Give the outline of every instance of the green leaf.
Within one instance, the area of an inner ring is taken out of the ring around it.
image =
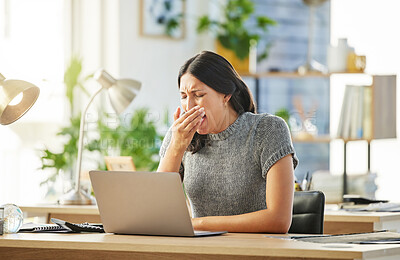
[[[277,22],[266,16],[256,16],[257,21],[256,26],[247,26],[248,19],[254,15],[255,8],[252,0],[228,0],[222,8],[224,11],[220,22],[212,21],[207,14],[198,18],[197,32],[202,33],[208,31],[214,32],[217,39],[223,47],[233,51],[239,59],[243,60],[249,56],[249,49],[250,43],[245,41],[255,40],[257,41],[266,35],[268,27],[276,25]],[[267,53],[262,56],[267,57]]]
[[[290,114],[288,110],[289,109],[283,108],[279,109],[275,112],[275,115],[281,117],[288,125],[289,117],[290,119]]]
[[[268,26],[273,26],[277,25],[277,23],[276,21],[269,18],[265,16],[258,16],[257,19],[257,25],[258,27],[264,29],[262,30],[267,30]]]
[[[82,59],[76,56],[73,56],[70,61],[69,65],[66,70],[64,74],[64,82],[66,86],[66,95],[70,103],[71,107],[73,106],[73,91],[75,87],[78,83],[79,76],[81,72],[82,68]]]
[[[218,35],[218,40],[224,48],[231,49],[233,49],[233,46],[231,44],[231,38],[229,36],[221,35],[219,37]]]
[[[264,47],[264,51],[261,54],[257,56],[257,61],[259,61],[259,62],[267,58],[268,58],[269,52],[272,45],[272,43],[266,43],[268,44]]]
[[[73,112],[74,100],[75,89],[78,88],[82,90],[85,94],[89,96],[89,92],[84,88],[83,83],[88,80],[88,79],[93,77],[93,73],[87,76],[82,80],[81,78],[82,64],[82,59],[76,55],[71,57],[71,59],[68,65],[64,74],[64,83],[66,87],[66,96],[68,100],[70,105],[71,113]]]
[[[177,19],[173,18],[172,18],[168,20],[166,24],[166,33],[168,36],[172,36],[174,31],[179,27],[179,21]]]
[[[246,59],[249,55],[250,45],[250,37],[249,37],[246,35],[241,38],[237,39],[236,47],[235,47],[234,51],[238,58],[242,60]]]
[[[200,33],[205,31],[209,29],[211,25],[211,21],[208,16],[203,16],[198,19],[197,29],[196,27],[197,32],[199,32]]]

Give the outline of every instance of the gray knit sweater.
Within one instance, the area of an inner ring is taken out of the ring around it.
[[[181,170],[184,177],[184,185],[192,206],[194,217],[236,215],[266,209],[266,175],[271,167],[279,160],[287,155],[292,153],[294,168],[298,163],[287,125],[281,118],[268,114],[255,114],[247,112],[238,117],[236,121],[225,130],[217,134],[208,134],[208,144],[197,153],[185,152],[182,161]],[[164,156],[171,138],[171,128],[166,135],[160,150],[160,157]]]

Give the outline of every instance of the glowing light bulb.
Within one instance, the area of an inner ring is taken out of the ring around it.
[[[23,93],[19,93],[9,104],[9,105],[13,106],[17,105],[21,102],[23,97]]]

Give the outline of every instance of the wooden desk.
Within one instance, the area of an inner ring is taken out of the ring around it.
[[[101,221],[97,205],[34,205],[32,206],[19,206],[23,213],[27,215],[27,217],[36,216],[43,216],[46,218],[46,222],[49,223],[51,218],[56,218],[64,220],[75,223],[89,222],[92,223],[101,223]]]
[[[329,234],[353,233],[370,232],[382,230],[387,230],[396,232],[400,232],[400,212],[351,212],[339,210],[326,210],[324,218],[324,233]]]
[[[194,238],[147,236],[119,235],[88,233],[84,234],[38,233],[19,233],[0,236],[0,254],[2,259],[137,259],[152,259],[156,258],[171,259],[274,259],[385,259],[400,259],[400,245],[366,245],[320,244],[266,237],[261,234],[247,234],[229,233],[221,236]]]
[[[329,234],[354,233],[369,232],[381,230],[388,230],[396,232],[400,232],[400,213],[374,212],[349,212],[338,210],[325,210],[324,233]],[[62,219],[70,222],[79,223],[86,222],[97,223],[101,222],[98,209],[96,205],[69,206],[59,205],[37,205],[35,206],[20,206],[22,211],[29,216],[45,216],[48,223],[52,217]]]

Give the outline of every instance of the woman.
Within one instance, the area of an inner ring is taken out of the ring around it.
[[[225,230],[231,232],[287,233],[291,223],[294,186],[294,169],[298,163],[287,126],[281,118],[268,114],[256,114],[256,109],[249,89],[228,61],[220,55],[208,51],[204,51],[188,60],[180,69],[178,80],[183,111],[178,107],[174,115],[174,122],[167,134],[160,150],[161,159],[158,172],[179,172],[182,176],[186,191],[193,210],[193,225],[195,230]]]

